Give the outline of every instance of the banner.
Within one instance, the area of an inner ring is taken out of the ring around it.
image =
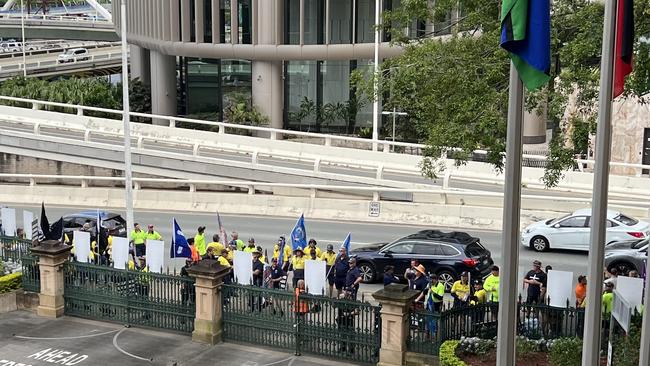
[[[25,234],[25,238],[29,240],[32,240],[33,236],[32,229],[32,224],[34,220],[34,215],[32,212],[23,210],[23,229]]]
[[[627,302],[632,308],[636,307],[639,311],[641,310],[642,300],[644,288],[644,283],[643,279],[622,276],[618,276],[616,280],[616,284],[615,288],[620,296],[624,297]]]
[[[90,233],[81,231],[73,231],[73,241],[76,260],[79,262],[90,262]]]
[[[2,228],[4,236],[14,237],[16,234],[16,222],[15,209],[7,208],[1,208],[0,213],[2,221]]]
[[[252,266],[252,253],[248,252],[239,251],[235,251],[233,264],[234,270],[234,276],[238,284],[247,285],[252,284],[253,275]]]
[[[326,286],[326,262],[317,260],[305,260],[305,283],[307,290],[308,294],[319,295],[324,295]]]
[[[571,272],[553,270],[549,270],[547,274],[547,294],[550,300],[550,306],[561,307],[567,307],[567,300],[570,306],[575,303],[575,294],[573,284],[573,273]]]
[[[112,242],[112,249],[111,251],[113,263],[113,267],[117,269],[125,269],[129,259],[129,243],[127,238],[119,237],[113,237]]]
[[[41,239],[40,234],[40,228],[39,224],[38,219],[34,219],[31,224],[31,240],[39,239],[40,240]]]
[[[146,262],[150,272],[161,273],[164,265],[164,241],[154,240],[147,240],[146,249]]]

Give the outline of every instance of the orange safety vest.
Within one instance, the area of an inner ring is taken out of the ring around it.
[[[299,295],[305,291],[303,289],[302,291],[296,287],[295,292],[295,301],[294,308],[296,313],[299,314],[305,314],[309,312],[308,304],[306,300],[300,299],[299,300]]]
[[[191,250],[191,258],[193,262],[199,262],[201,258],[200,257],[198,250],[195,245],[191,245],[193,246],[190,246]]]

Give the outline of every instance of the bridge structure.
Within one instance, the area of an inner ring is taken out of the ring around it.
[[[422,177],[420,169],[423,145],[388,141],[375,141],[384,151],[371,151],[372,140],[353,137],[328,135],[131,112],[132,158],[136,192],[135,201],[139,208],[189,210],[193,207],[220,207],[219,211],[287,216],[294,212],[307,211],[313,216],[455,226],[466,224],[497,229],[500,225],[503,176],[488,164],[473,161],[461,167],[443,157],[438,161],[447,167],[437,181]],[[120,111],[0,96],[0,145],[5,154],[27,159],[90,167],[81,174],[62,174],[58,171],[15,169],[0,176],[4,192],[0,197],[0,201],[48,199],[55,202],[108,207],[123,207],[123,131]],[[542,168],[524,168],[524,195],[523,208],[529,220],[582,208],[590,204],[592,175],[589,170],[594,161],[577,161],[588,168],[584,171],[570,171],[556,188],[546,189],[541,181]],[[643,218],[648,216],[649,202],[637,198],[649,195],[645,177],[612,175],[610,206]],[[383,209],[379,219],[369,214],[378,203]],[[168,121],[167,127],[148,124],[153,119]],[[639,170],[648,168],[641,165],[623,164]],[[544,160],[544,156],[525,156],[529,159]]]

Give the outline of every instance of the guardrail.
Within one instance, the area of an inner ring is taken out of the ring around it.
[[[18,13],[0,13],[0,21],[8,20],[12,21],[16,19],[19,23],[21,19],[25,19],[26,22],[63,22],[70,23],[93,24],[103,24],[113,26],[113,22],[97,16],[88,16],[84,17],[59,15],[39,14],[26,14],[22,15]]]
[[[384,140],[375,140],[357,137],[288,130],[258,126],[201,120],[182,117],[131,112],[130,116],[150,120],[167,121],[169,126],[177,129],[179,124],[194,125],[215,128],[222,134],[226,134],[227,129],[247,134],[257,133],[268,136],[272,140],[278,140],[286,137],[303,138],[308,139],[312,143],[318,143],[326,146],[347,145],[356,145],[358,149],[369,150],[375,145],[379,146],[386,153],[392,152],[397,154],[401,150],[407,149],[411,151],[420,152],[428,146],[424,144]],[[85,115],[91,112],[97,112],[105,114],[107,118],[122,119],[122,111],[102,108],[20,98],[0,96],[0,101],[27,103],[33,109],[41,109],[45,107],[57,107],[75,111],[77,115]],[[650,170],[650,165],[615,162],[611,162],[609,166],[635,169],[638,177],[643,170]],[[577,159],[576,163],[581,169],[584,164],[587,168],[594,166],[595,160]],[[546,156],[528,154],[524,154],[523,159],[546,161]],[[484,150],[475,150],[475,154],[484,155],[488,152]],[[441,157],[446,158],[446,155]]]
[[[37,55],[55,53],[59,53],[70,48],[79,48],[94,49],[112,47],[120,47],[120,42],[84,42],[82,41],[78,42],[61,40],[59,41],[36,41],[27,43],[25,53],[27,57]],[[0,59],[17,58],[22,58],[22,50],[15,52],[4,52],[0,53]],[[41,44],[54,46],[51,48],[43,49]],[[31,47],[35,47],[38,49],[27,50]]]
[[[102,61],[121,59],[121,52],[114,52],[116,53],[94,54],[89,54],[85,60],[74,60],[63,63],[59,63],[57,58],[33,62],[27,62],[27,64],[20,63],[4,66],[0,66],[0,73],[12,73],[17,71],[21,71],[27,66],[27,72],[38,70],[47,67],[63,67],[73,65],[82,65],[91,64],[95,62]]]
[[[473,190],[434,188],[400,188],[377,186],[359,186],[316,184],[272,183],[253,181],[180,179],[164,178],[151,178],[133,177],[134,190],[154,189],[142,185],[145,183],[154,183],[173,184],[177,188],[187,186],[189,192],[196,192],[199,185],[215,188],[228,187],[237,189],[246,188],[242,194],[255,195],[258,191],[269,191],[275,188],[288,188],[309,190],[311,197],[316,197],[318,191],[352,193],[372,193],[374,201],[380,201],[380,193],[416,193],[438,195],[441,202],[456,201],[463,198],[472,197],[503,198],[503,192],[489,192]],[[15,185],[21,183],[31,186],[37,186],[39,180],[50,180],[69,181],[76,182],[77,187],[84,188],[91,187],[92,181],[117,183],[123,186],[125,181],[125,177],[91,176],[54,175],[20,174],[13,174],[1,173],[0,178],[0,183],[6,179],[20,180],[20,182],[13,181],[9,184]],[[524,194],[521,199],[528,200],[540,200],[582,204],[591,205],[591,198],[582,198],[570,196],[552,196],[530,195]],[[612,205],[639,208],[647,211],[648,207],[641,206],[639,200],[609,200],[609,204]],[[53,185],[49,181],[48,186]],[[229,193],[237,193],[229,190]],[[57,183],[64,186],[65,184]]]

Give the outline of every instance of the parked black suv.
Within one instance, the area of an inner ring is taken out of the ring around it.
[[[465,271],[469,272],[472,278],[478,278],[482,279],[488,275],[493,264],[490,252],[480,243],[480,239],[463,232],[444,232],[437,230],[424,230],[404,237],[387,244],[383,243],[358,248],[351,251],[351,255],[357,257],[357,264],[362,274],[364,283],[371,283],[377,281],[385,266],[390,265],[395,266],[395,274],[401,277],[405,270],[410,267],[410,261],[416,259],[423,265],[428,273],[437,275],[449,291],[454,281],[459,279],[461,273]]]
[[[72,232],[81,229],[86,221],[89,221],[91,228],[91,236],[95,238],[96,234],[97,211],[85,211],[63,216],[64,233],[68,234],[71,240],[72,238]],[[109,235],[121,237],[126,237],[126,222],[119,214],[105,211],[100,211],[99,213],[102,223],[102,227],[106,229]]]

